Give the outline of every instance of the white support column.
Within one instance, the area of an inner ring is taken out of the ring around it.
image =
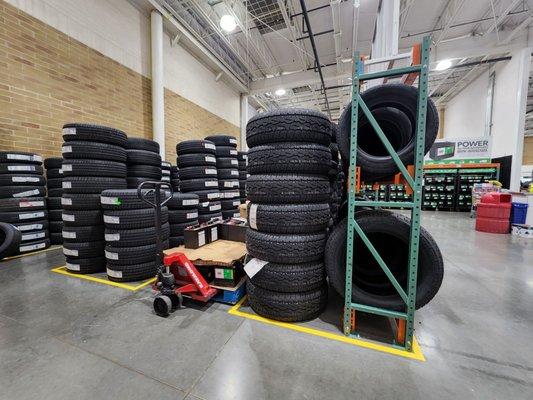
[[[248,121],[248,95],[241,92],[240,99],[240,128],[241,150],[246,152],[248,149],[246,141],[246,125]]]
[[[164,80],[163,57],[163,26],[162,15],[154,9],[151,13],[151,65],[152,111],[153,140],[160,144],[160,156],[165,160],[165,130],[164,119],[165,115],[164,110]]]

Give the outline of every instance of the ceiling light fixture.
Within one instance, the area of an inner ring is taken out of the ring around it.
[[[275,93],[278,96],[282,96],[286,94],[286,90],[282,88],[280,88],[276,90]]]
[[[234,17],[232,15],[226,14],[221,17],[220,22],[220,26],[224,31],[228,32],[232,32],[236,28],[237,24]]]
[[[445,59],[440,61],[439,61],[436,67],[436,70],[439,71],[443,71],[451,67],[452,65],[452,64],[451,60],[447,59]]]

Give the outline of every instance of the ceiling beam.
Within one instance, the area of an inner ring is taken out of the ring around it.
[[[451,26],[459,14],[466,0],[448,0],[448,1],[442,14],[440,15],[435,28],[442,26],[442,29],[436,37],[434,37],[434,44],[437,45],[443,40],[449,31]]]
[[[484,33],[485,34],[491,33],[492,31],[497,30],[497,27],[503,22],[506,20],[509,14],[522,0],[512,0],[509,4],[500,14],[490,26]]]

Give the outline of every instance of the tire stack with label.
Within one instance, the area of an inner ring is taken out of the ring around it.
[[[162,173],[161,180],[170,184],[171,176],[171,163],[164,161],[162,161],[161,164],[161,171]]]
[[[216,145],[217,168],[218,182],[221,198],[220,202],[222,215],[224,219],[240,216],[238,208],[240,204],[239,195],[239,176],[237,152],[237,141],[235,137],[226,135],[215,135],[206,137],[206,140],[212,141]],[[221,158],[225,168],[219,166]]]
[[[179,170],[177,166],[171,166],[170,171],[170,183],[174,192],[179,192],[180,190],[180,183]]]
[[[193,193],[199,196],[198,219],[200,223],[209,221],[214,218],[222,218],[219,186],[217,174],[217,168],[216,147],[213,142],[206,140],[188,140],[177,144],[176,149],[178,157],[177,162],[179,170],[179,183],[180,191],[184,193]]]
[[[162,177],[162,161],[159,152],[159,144],[152,140],[141,138],[128,138],[127,143],[127,166],[128,170],[127,181],[128,188],[135,189],[144,181],[160,181]]]
[[[184,229],[189,226],[198,225],[198,213],[199,199],[198,195],[191,193],[182,193],[174,192],[171,200],[166,205],[168,209],[170,228],[169,246],[172,248],[183,244],[184,238]]]
[[[43,176],[42,157],[37,154],[13,151],[2,151],[0,155],[0,221],[14,225],[21,232],[22,238],[17,250],[20,255],[32,251],[41,250],[50,246],[50,241],[48,237],[48,218],[45,195],[45,180]]]
[[[111,128],[97,125],[72,123],[63,126],[63,137],[64,141],[62,149],[63,155],[63,193],[61,202],[63,210],[62,216],[63,222],[63,250],[67,261],[66,266],[69,271],[82,274],[100,272],[105,271],[106,262],[104,252],[105,248],[103,218],[103,214],[100,204],[100,195],[102,191],[113,188],[118,189],[125,189],[127,172],[126,163],[127,158],[126,151],[127,137],[124,132]]]
[[[155,226],[155,209],[137,197],[137,189],[128,189],[126,190],[105,190],[101,196],[101,205],[104,211],[105,235],[106,244],[105,249],[106,269],[109,280],[118,282],[137,281],[154,277],[158,266],[156,239],[158,232]],[[163,206],[161,210],[161,231],[159,232],[164,250],[168,248],[169,228],[167,207]],[[154,201],[153,194],[148,200]]]
[[[44,160],[44,166],[46,170],[47,182],[47,204],[49,224],[50,239],[51,245],[62,244],[62,229],[63,225],[62,218],[62,212],[61,197],[63,192],[62,185],[63,176],[62,169],[62,158],[53,157],[55,158],[48,158]]]
[[[243,204],[246,202],[246,189],[245,191],[246,184],[246,180],[248,176],[247,167],[247,151],[239,151],[237,155],[238,160],[239,180],[239,193],[240,203]]]
[[[250,261],[261,269],[246,282],[250,305],[257,314],[276,320],[292,322],[317,318],[327,303],[327,286],[323,259],[326,240],[326,232],[330,216],[330,187],[328,175],[331,165],[331,153],[329,147],[332,127],[328,118],[317,111],[299,109],[283,109],[256,115],[247,123],[248,163],[249,177],[246,184],[247,196],[250,202],[248,207],[249,225],[246,238],[248,255],[254,259]]]

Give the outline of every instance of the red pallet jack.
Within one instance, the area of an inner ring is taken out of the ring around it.
[[[137,190],[138,198],[152,206],[155,210],[155,225],[157,228],[158,235],[156,235],[157,255],[159,261],[159,265],[157,271],[156,280],[153,285],[153,289],[158,292],[154,300],[153,305],[155,313],[160,316],[166,317],[174,310],[181,307],[183,300],[183,295],[189,296],[195,300],[207,302],[219,291],[209,285],[195,267],[193,263],[182,252],[176,252],[168,255],[164,255],[161,240],[161,207],[169,201],[172,197],[173,191],[170,185],[165,182],[148,181],[140,184]],[[167,187],[170,193],[169,197],[162,200],[161,187]],[[149,198],[152,193],[154,194],[154,202],[150,202]],[[149,186],[150,190],[146,190]]]

